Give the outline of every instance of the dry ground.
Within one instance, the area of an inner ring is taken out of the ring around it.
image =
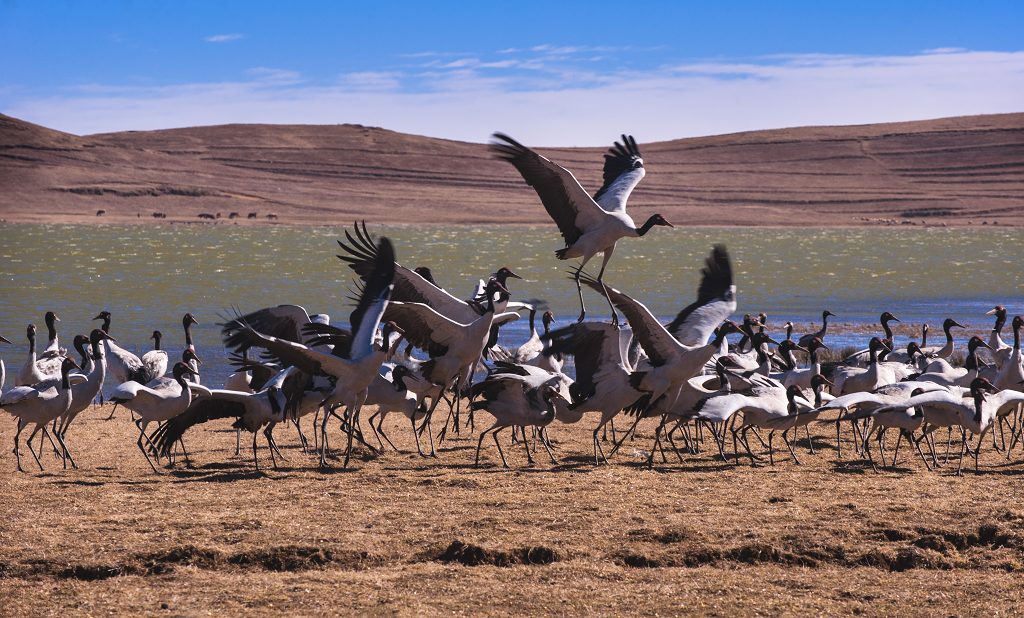
[[[0,221],[64,223],[347,224],[354,219],[413,224],[550,224],[535,194],[509,164],[496,160],[484,145],[423,137],[356,125],[230,125],[76,136],[0,115]],[[788,225],[843,226],[890,225],[1024,225],[1024,113],[868,125],[804,127],[652,142],[637,134],[648,174],[630,198],[630,213],[639,222],[658,212],[677,225]],[[603,148],[539,148],[542,153],[572,170],[590,192],[600,187]],[[608,146],[626,126],[608,132]]]
[[[146,615],[359,613],[366,614],[736,614],[1003,615],[1017,613],[1024,598],[1024,508],[1020,503],[1024,467],[1018,450],[1011,464],[988,447],[980,475],[953,476],[948,469],[931,473],[903,447],[901,468],[876,474],[859,461],[836,459],[831,426],[816,427],[818,455],[810,455],[803,440],[798,447],[802,467],[781,454],[774,467],[732,466],[703,453],[648,470],[638,464],[649,444],[650,426],[606,467],[594,467],[589,458],[590,418],[576,426],[554,425],[550,431],[562,464],[552,467],[541,450],[536,467],[527,467],[521,446],[506,448],[513,470],[502,469],[492,442],[479,469],[472,466],[475,441],[466,436],[446,443],[437,461],[416,457],[407,426],[394,417],[385,425],[403,452],[356,460],[352,470],[319,470],[313,457],[302,454],[290,429],[277,432],[288,461],[280,470],[256,473],[249,458],[233,458],[234,435],[223,421],[187,435],[193,462],[155,476],[134,446],[134,429],[123,410],[109,423],[106,408],[86,412],[68,434],[82,469],[63,471],[50,453],[44,458],[45,472],[16,473],[11,451],[13,424],[8,417],[0,427],[0,615],[133,613]]]

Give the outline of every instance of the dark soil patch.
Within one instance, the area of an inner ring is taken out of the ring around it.
[[[525,547],[507,551],[496,549],[489,549],[459,540],[454,540],[442,551],[432,559],[446,563],[457,563],[467,566],[476,566],[487,565],[504,567],[518,564],[535,565],[543,565],[550,564],[559,560],[559,556],[555,550],[542,546]]]

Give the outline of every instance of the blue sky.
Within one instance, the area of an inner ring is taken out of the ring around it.
[[[763,128],[815,124],[846,124],[1024,110],[1024,2],[827,2],[252,2],[55,1],[0,0],[0,112],[76,133],[242,122],[307,123],[362,123],[415,133],[481,142],[497,128],[535,144],[603,144],[622,131],[632,131],[645,141]]]

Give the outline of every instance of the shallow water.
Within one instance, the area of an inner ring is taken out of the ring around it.
[[[345,323],[352,306],[347,297],[354,275],[335,256],[345,227],[99,226],[1,224],[0,229],[0,333],[17,344],[0,348],[9,369],[24,362],[25,324],[33,321],[42,329],[43,312],[53,309],[61,318],[60,331],[63,344],[97,324],[89,319],[105,308],[113,313],[112,333],[126,348],[145,351],[153,328],[163,331],[165,347],[177,356],[183,343],[180,316],[191,310],[202,324],[194,330],[207,384],[220,385],[227,374],[216,321],[233,306],[245,311],[280,303],[295,303]],[[1024,284],[1018,266],[1024,262],[1020,231],[1008,228],[964,229],[903,227],[875,229],[658,228],[645,238],[621,242],[605,276],[607,282],[643,301],[657,316],[670,317],[694,299],[701,266],[713,243],[726,243],[733,259],[740,314],[767,311],[772,324],[819,322],[821,309],[828,308],[844,323],[871,323],[886,309],[910,323],[939,322],[948,315],[975,327],[990,323],[984,312],[999,302],[1013,313],[1024,312]],[[400,263],[410,267],[429,264],[440,284],[462,298],[470,295],[474,281],[505,265],[527,279],[510,285],[516,299],[544,299],[564,325],[579,313],[574,284],[565,277],[571,263],[556,261],[552,251],[562,245],[553,227],[371,227],[371,232],[392,237]],[[587,292],[588,308],[593,319],[607,319],[607,305],[600,296]],[[503,341],[513,344],[526,338],[526,319],[503,331]],[[833,347],[863,343],[865,334],[829,335]]]

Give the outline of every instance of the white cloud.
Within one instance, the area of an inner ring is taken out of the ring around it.
[[[226,34],[218,34],[205,37],[204,41],[211,43],[223,43],[236,41],[242,39],[245,35],[238,33],[230,33]]]
[[[652,70],[597,72],[594,65],[543,63],[524,67],[524,60],[506,56],[495,62],[464,55],[460,63],[417,70],[345,73],[332,83],[313,83],[292,70],[263,68],[251,69],[246,80],[146,88],[117,85],[80,88],[47,98],[8,96],[3,113],[55,128],[80,133],[227,123],[359,123],[419,134],[480,142],[495,130],[503,130],[533,145],[602,145],[625,130],[645,141],[798,125],[853,124],[934,118],[946,116],[1024,111],[1024,52],[953,51],[899,56],[809,55],[771,57],[745,62],[711,61],[681,63]]]

